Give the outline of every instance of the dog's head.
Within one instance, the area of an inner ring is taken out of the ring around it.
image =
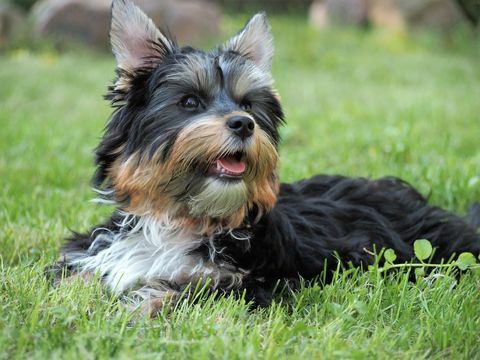
[[[210,52],[205,52],[188,47],[180,47],[166,34],[160,31],[144,13],[128,0],[114,0],[112,7],[111,43],[117,64],[117,78],[106,97],[117,107],[106,128],[104,136],[96,151],[97,170],[94,180],[96,186],[110,189],[116,201],[133,214],[179,217],[204,224],[215,224],[228,227],[238,226],[250,209],[255,208],[261,212],[268,211],[274,206],[278,185],[276,169],[278,160],[277,147],[279,139],[278,129],[283,117],[270,72],[273,48],[269,25],[264,14],[254,15],[240,32],[225,44]]]

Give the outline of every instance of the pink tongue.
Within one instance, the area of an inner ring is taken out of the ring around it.
[[[246,165],[244,162],[235,160],[234,158],[223,158],[218,160],[218,161],[223,168],[232,173],[238,174],[242,174],[246,169]]]

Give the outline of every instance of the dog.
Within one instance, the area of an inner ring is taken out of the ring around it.
[[[473,205],[469,221],[430,204],[421,194],[404,181],[391,177],[375,180],[322,175],[291,184],[280,184],[277,171],[279,137],[279,127],[285,122],[279,97],[274,89],[271,71],[273,51],[272,35],[264,12],[253,16],[239,33],[213,51],[205,52],[189,47],[179,47],[171,37],[159,30],[149,18],[129,0],[114,0],[112,5],[111,42],[117,65],[117,76],[106,97],[115,108],[96,151],[96,169],[93,180],[101,201],[116,205],[116,209],[109,220],[84,234],[74,233],[62,248],[58,266],[63,276],[79,276],[85,278],[97,273],[108,291],[133,302],[149,313],[157,311],[168,302],[176,301],[188,286],[199,282],[220,293],[241,293],[254,303],[267,306],[278,280],[314,279],[322,274],[328,280],[341,261],[358,267],[373,264],[375,249],[389,248],[394,250],[400,263],[414,260],[413,242],[417,239],[428,239],[436,249],[432,260],[441,261],[463,252],[480,253],[480,235],[475,232],[480,223],[480,205]]]

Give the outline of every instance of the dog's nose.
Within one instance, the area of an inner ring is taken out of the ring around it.
[[[253,135],[255,126],[254,122],[251,118],[244,116],[232,116],[227,122],[227,126],[229,129],[243,140]]]

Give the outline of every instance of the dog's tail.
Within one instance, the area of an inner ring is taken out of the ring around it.
[[[467,220],[471,226],[475,229],[479,229],[480,227],[480,203],[473,203],[470,207],[469,211],[467,215]]]

